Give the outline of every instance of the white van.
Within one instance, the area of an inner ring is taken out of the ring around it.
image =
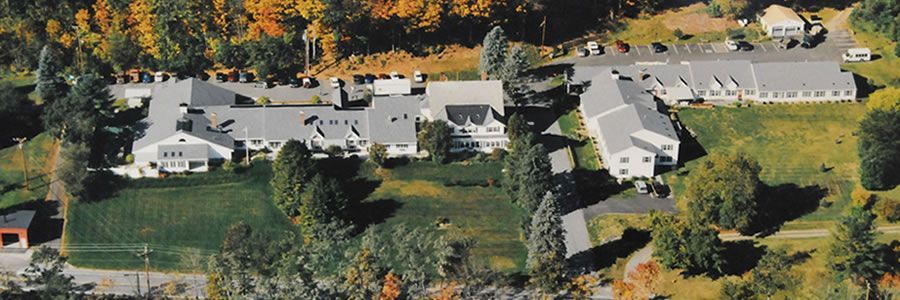
[[[842,56],[844,62],[856,62],[871,61],[871,53],[870,49],[866,48],[852,48],[847,50]]]

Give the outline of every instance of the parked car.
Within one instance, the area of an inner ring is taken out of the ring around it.
[[[602,52],[601,48],[597,42],[593,41],[589,41],[588,43],[587,41],[587,48],[586,48],[589,52],[590,55],[600,55]]]
[[[862,62],[871,60],[871,52],[869,48],[851,48],[846,51],[842,56],[844,62]]]
[[[662,53],[666,51],[667,51],[667,47],[661,43],[657,42],[652,42],[651,45],[651,47],[655,53]]]
[[[255,79],[255,77],[253,73],[247,72],[241,72],[239,75],[239,82],[244,83],[253,82]]]
[[[638,194],[645,194],[649,193],[649,189],[647,183],[641,180],[635,180],[633,184]]]
[[[150,83],[154,82],[154,76],[147,72],[141,72],[141,82],[144,83]]]
[[[623,53],[627,53],[629,50],[630,46],[626,43],[620,40],[616,40],[615,43],[616,48],[618,52]]]
[[[239,82],[239,72],[235,70],[233,70],[227,74],[227,78],[229,82]]]
[[[267,89],[272,87],[274,86],[274,82],[270,79],[264,79],[266,80],[261,80],[254,83],[254,87],[259,88]]]
[[[391,76],[388,75],[383,73],[379,73],[381,74],[378,74],[378,79],[391,79]]]
[[[330,80],[331,87],[336,89],[341,87],[341,83],[339,78],[335,77],[331,77]]]
[[[302,86],[305,88],[312,88],[316,86],[317,85],[317,81],[312,77],[303,77],[302,80]]]
[[[228,81],[228,77],[225,73],[217,72],[215,77],[217,81],[221,82],[225,82]]]
[[[358,74],[354,74],[352,75],[354,84],[358,84],[357,85],[366,83],[365,82],[365,76]]]
[[[158,82],[162,82],[168,80],[170,75],[164,72],[158,71],[154,74],[154,81]]]
[[[142,72],[138,69],[133,69],[128,72],[129,79],[128,82],[132,82],[137,83],[141,81],[141,74]]]
[[[421,71],[417,70],[415,71],[414,72],[414,81],[418,83],[421,83],[425,81],[425,77],[423,73]]]
[[[804,35],[800,43],[801,48],[809,49],[813,48],[817,45],[818,41],[817,36],[809,34],[804,34]]]
[[[754,47],[751,43],[744,41],[739,41],[738,44],[739,49],[742,51],[751,51],[755,48]]]
[[[377,78],[375,75],[371,74],[366,74],[365,77],[365,84],[371,84],[375,82],[373,81]]]
[[[736,51],[740,49],[737,42],[732,40],[726,40],[724,43],[727,50],[732,51]]]
[[[580,57],[585,57],[589,56],[590,52],[591,51],[587,48],[577,48],[576,51],[577,56]]]
[[[402,74],[401,76],[397,71],[392,71],[390,74],[390,78],[393,79],[398,79],[402,78]]]
[[[295,77],[291,77],[289,80],[289,84],[291,88],[297,88],[301,86],[301,82],[299,78]]]
[[[788,38],[786,39],[780,39],[777,45],[780,49],[789,49],[793,47],[793,46],[797,41],[792,38]]]

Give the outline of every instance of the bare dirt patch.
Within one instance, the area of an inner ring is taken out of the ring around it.
[[[686,34],[697,34],[707,32],[722,32],[729,28],[737,28],[738,24],[732,20],[724,18],[713,18],[706,13],[706,4],[700,2],[684,7],[668,11],[660,15],[661,21],[664,26],[671,30],[679,28]]]
[[[439,53],[426,56],[416,56],[404,51],[395,51],[383,53],[377,53],[365,56],[342,59],[336,64],[320,66],[314,69],[314,75],[323,78],[333,76],[345,78],[353,74],[377,74],[395,71],[408,77],[412,76],[414,71],[418,70],[426,74],[466,70],[477,67],[481,47],[469,48],[451,44]]]

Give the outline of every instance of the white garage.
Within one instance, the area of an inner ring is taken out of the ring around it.
[[[763,15],[759,19],[760,23],[770,37],[775,38],[792,37],[804,35],[806,22],[795,12],[791,9],[780,5],[771,5],[765,10]]]

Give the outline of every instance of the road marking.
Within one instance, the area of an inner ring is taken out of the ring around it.
[[[760,48],[762,48],[764,52],[767,52],[768,51],[764,45],[765,44],[761,43],[759,44],[758,44]]]
[[[781,50],[778,44],[776,44],[773,42],[772,41],[772,45],[775,51],[777,52],[781,52]]]
[[[690,54],[692,54],[692,50],[691,49],[690,44],[686,44],[685,46],[689,53]]]
[[[710,53],[716,53],[715,48],[712,43],[708,43],[708,47],[709,46],[711,50],[706,50],[703,52]]]
[[[604,48],[609,48],[610,51],[608,52],[611,52],[613,55],[614,56],[618,55],[617,54],[615,50],[616,49],[614,49],[611,47],[606,47]]]
[[[673,49],[674,49],[675,53],[678,54],[679,54],[678,50],[677,49],[677,45],[673,44],[671,44]]]
[[[641,55],[640,50],[641,47],[639,46],[637,46],[633,48],[637,49],[637,54],[640,55]]]

